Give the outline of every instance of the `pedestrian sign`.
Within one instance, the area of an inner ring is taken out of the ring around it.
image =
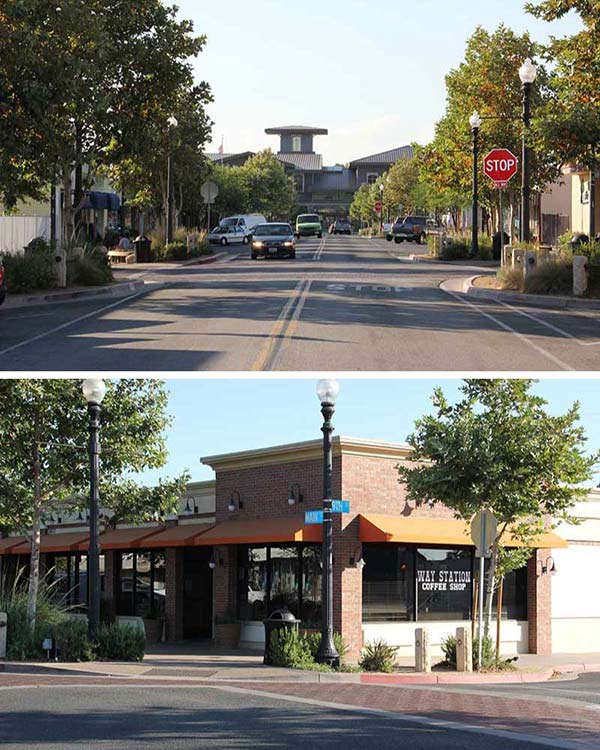
[[[312,511],[306,511],[304,520],[305,524],[319,524],[323,523],[323,510],[314,510]]]

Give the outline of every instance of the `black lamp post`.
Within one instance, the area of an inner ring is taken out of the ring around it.
[[[106,390],[104,381],[100,379],[89,379],[84,381],[82,386],[83,394],[88,404],[90,438],[89,443],[90,478],[89,517],[88,576],[89,587],[88,616],[88,626],[89,638],[92,643],[96,643],[100,614],[100,584],[99,561],[100,556],[99,533],[99,462],[100,448],[99,435],[101,404]]]
[[[472,150],[473,154],[472,175],[472,227],[471,250],[471,255],[476,256],[479,250],[478,245],[478,158],[479,144],[478,139],[481,122],[481,118],[476,110],[470,115],[469,122],[472,132]]]
[[[172,153],[172,130],[178,126],[178,121],[173,115],[167,119],[168,129],[168,139],[169,137],[168,148],[167,177],[167,205],[166,228],[166,244],[172,243],[173,238],[173,176]]]
[[[521,196],[520,237],[521,242],[528,242],[530,238],[530,150],[527,143],[528,132],[531,120],[531,88],[536,77],[537,71],[530,58],[526,59],[518,71],[523,88],[523,102],[522,119],[523,123],[522,146],[522,173]]]
[[[336,649],[333,638],[333,533],[331,508],[332,504],[332,451],[331,436],[334,429],[331,422],[335,409],[335,403],[339,390],[339,385],[336,380],[324,379],[319,381],[317,388],[317,392],[321,405],[321,411],[324,421],[322,428],[323,436],[323,478],[324,482],[323,495],[322,585],[322,620],[321,639],[316,658],[316,662],[339,666],[339,655]]]

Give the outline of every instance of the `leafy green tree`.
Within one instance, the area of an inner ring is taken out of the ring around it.
[[[264,214],[267,218],[276,219],[288,219],[291,215],[296,204],[296,191],[293,181],[286,175],[284,167],[269,148],[251,157],[242,168],[248,194],[248,211]]]
[[[599,453],[585,454],[585,430],[578,424],[579,406],[576,402],[564,415],[554,416],[546,411],[547,402],[532,392],[533,380],[465,380],[461,389],[462,397],[455,405],[450,404],[440,388],[435,389],[432,401],[437,413],[421,417],[408,439],[413,451],[410,464],[399,468],[401,480],[406,483],[409,498],[419,504],[433,505],[440,503],[453,510],[456,517],[468,523],[479,510],[489,509],[498,520],[498,534],[493,544],[488,576],[486,630],[489,630],[492,600],[499,559],[503,572],[523,562],[522,554],[506,555],[509,534],[526,547],[535,545],[536,538],[550,522],[572,521],[571,511],[576,502],[585,498],[588,490],[581,484],[591,479],[593,469],[600,458]]]
[[[240,213],[246,213],[249,205],[249,190],[243,167],[232,167],[218,164],[213,166],[210,178],[219,186],[219,194],[214,204],[214,210],[215,218]]]
[[[23,533],[29,538],[32,546],[29,583],[28,616],[31,623],[35,623],[39,575],[40,533],[44,520],[57,511],[72,512],[86,508],[89,491],[89,466],[87,449],[88,425],[87,407],[81,392],[81,382],[77,380],[12,379],[0,381],[0,410],[11,418],[2,421],[0,432],[0,526]],[[101,425],[100,490],[101,506],[112,513],[112,522],[125,521],[134,523],[163,518],[174,510],[187,478],[185,474],[175,479],[161,481],[156,487],[146,488],[133,481],[130,474],[164,466],[167,458],[165,432],[171,421],[167,414],[167,393],[161,380],[109,380],[102,408]]]
[[[379,214],[375,210],[375,203],[381,198],[381,192],[379,189],[379,182],[371,184],[362,184],[355,193],[349,211],[350,216],[354,219],[373,226],[379,218]]]
[[[472,186],[472,136],[468,117],[476,109],[483,119],[479,135],[481,155],[493,147],[505,147],[519,155],[522,132],[522,88],[517,71],[526,57],[534,58],[540,51],[540,47],[532,41],[528,33],[519,35],[502,24],[492,34],[479,26],[467,42],[464,61],[446,75],[447,104],[445,114],[436,125],[434,140],[424,148],[422,156],[422,177],[437,190],[448,191],[459,199],[462,205],[469,205]],[[540,190],[560,173],[560,162],[552,151],[543,149],[533,151],[531,177],[533,189]],[[532,91],[532,111],[535,119],[548,95],[548,76],[544,66],[539,64],[537,78]],[[480,163],[480,202],[488,213],[496,213],[498,192],[482,173]],[[520,199],[518,187],[520,180],[517,174],[506,191],[507,201],[513,218]]]
[[[384,200],[385,208],[389,208],[393,214],[400,213],[411,214],[424,207],[420,203],[422,197],[419,190],[420,176],[418,162],[414,159],[402,159],[396,162],[384,176],[381,182],[384,186]],[[399,206],[403,207],[401,212]]]

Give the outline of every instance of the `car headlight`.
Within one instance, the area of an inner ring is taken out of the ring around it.
[[[261,241],[253,241],[252,244],[252,246],[256,248],[260,248],[263,247],[264,243]]]
[[[284,247],[291,247],[293,246],[293,242],[291,241],[285,241],[283,244]]]

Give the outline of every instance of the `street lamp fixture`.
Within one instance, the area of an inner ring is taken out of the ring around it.
[[[479,147],[478,138],[482,120],[478,112],[474,111],[470,117],[469,122],[472,132],[472,151],[473,155],[472,174],[472,227],[471,250],[471,255],[476,256],[479,250],[478,245],[478,155]]]
[[[321,379],[317,386],[317,393],[321,406],[321,411],[324,421],[321,429],[323,433],[323,511],[322,554],[322,619],[321,640],[316,656],[316,661],[334,666],[339,666],[339,656],[333,638],[333,547],[332,504],[332,447],[331,438],[333,430],[332,419],[335,409],[335,404],[339,391],[339,385],[337,381],[330,379]]]
[[[288,505],[292,506],[298,502],[303,502],[303,496],[300,490],[300,484],[296,482],[290,485],[288,497]]]
[[[90,496],[89,501],[89,533],[88,560],[89,596],[88,611],[88,632],[90,641],[96,644],[100,615],[100,585],[99,562],[100,555],[99,532],[99,467],[100,445],[99,436],[101,405],[106,392],[106,387],[104,381],[100,379],[88,379],[83,381],[82,387],[83,395],[88,404],[89,425]]]
[[[237,490],[232,491],[228,507],[229,512],[233,512],[237,509],[243,509],[243,502],[241,499],[241,495]]]
[[[523,131],[522,136],[522,174],[521,195],[520,242],[529,242],[530,236],[530,150],[527,144],[527,136],[531,121],[531,91],[532,85],[536,78],[537,70],[530,58],[526,58],[518,72],[523,87],[522,110]]]
[[[172,155],[172,131],[178,127],[178,121],[174,116],[170,116],[167,120],[168,130],[168,151],[167,174],[167,205],[166,228],[166,244],[173,242],[173,178]]]

